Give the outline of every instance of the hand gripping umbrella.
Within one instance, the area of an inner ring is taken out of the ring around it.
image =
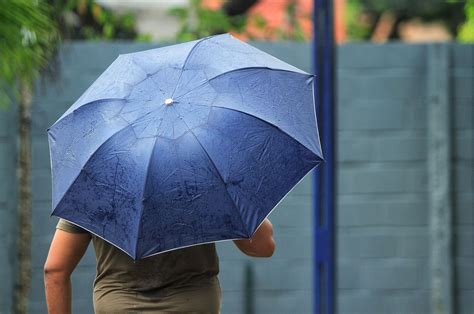
[[[52,169],[53,199],[53,215],[64,218],[111,243],[136,260],[173,249],[210,242],[251,237],[270,212],[299,181],[322,160],[313,95],[313,76],[226,34],[167,47],[120,55],[88,89],[48,130]]]

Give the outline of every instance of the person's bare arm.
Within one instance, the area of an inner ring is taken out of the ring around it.
[[[70,276],[84,254],[86,250],[91,238],[88,233],[71,233],[57,229],[51,244],[48,256],[44,266],[44,272],[45,288],[48,313],[53,314],[71,314],[71,281]]]
[[[273,238],[273,227],[271,223],[267,218],[264,221],[255,233],[251,239],[233,240],[236,245],[241,251],[247,255],[255,257],[271,257],[273,254],[276,246],[275,242]]]

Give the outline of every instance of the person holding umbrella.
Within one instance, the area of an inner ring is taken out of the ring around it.
[[[275,248],[272,225],[267,217],[299,181],[322,161],[314,98],[314,76],[303,71],[226,34],[185,43],[119,56],[89,88],[48,130],[52,171],[52,214],[60,219],[45,266],[46,292],[50,312],[62,312],[70,308],[70,276],[92,239],[97,259],[97,274],[94,285],[94,305],[97,313],[146,312],[174,311],[219,312],[220,290],[217,278],[218,260],[214,242],[233,239],[239,249],[249,256],[271,256]]]
[[[97,270],[93,294],[95,313],[141,313],[182,312],[216,313],[220,312],[221,296],[220,286],[217,276],[219,271],[218,258],[214,243],[194,246],[163,253],[137,261],[130,258],[127,254],[100,238],[65,220],[61,219],[58,224],[44,268],[45,276],[45,287],[48,310],[50,314],[64,314],[71,313],[71,275],[92,240],[97,258]],[[255,257],[271,257],[275,249],[272,224],[267,218],[250,240],[233,240],[237,247],[247,255]]]

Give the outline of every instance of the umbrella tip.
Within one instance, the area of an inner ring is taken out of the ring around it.
[[[172,98],[167,98],[164,103],[166,105],[172,105],[174,101]]]

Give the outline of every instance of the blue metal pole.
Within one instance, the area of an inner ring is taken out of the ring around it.
[[[324,313],[331,314],[335,312],[335,249],[335,230],[335,148],[334,133],[335,129],[334,114],[335,103],[334,72],[334,50],[333,9],[331,0],[315,0],[313,12],[314,33],[313,44],[313,66],[316,77],[314,89],[317,113],[323,152],[325,160],[321,167],[315,170],[313,183],[313,203],[314,209],[313,213],[314,233],[314,267],[313,271],[314,277],[314,312],[320,314]]]

